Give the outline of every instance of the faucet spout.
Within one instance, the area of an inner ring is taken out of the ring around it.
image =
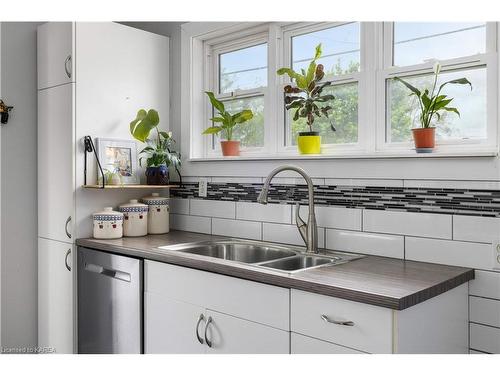
[[[303,221],[299,214],[299,205],[297,202],[296,211],[296,224],[300,234],[306,245],[306,252],[311,253],[317,253],[318,249],[317,226],[315,214],[314,199],[314,186],[311,178],[303,169],[292,165],[284,165],[277,168],[270,172],[265,181],[262,189],[256,201],[261,204],[267,204],[270,184],[275,175],[283,171],[288,170],[294,171],[300,174],[306,182],[308,186],[308,197],[309,213],[307,223]]]

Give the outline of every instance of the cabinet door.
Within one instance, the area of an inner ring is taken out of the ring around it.
[[[291,332],[291,354],[364,354],[362,352],[349,348],[331,343],[321,340],[298,334]]]
[[[38,27],[37,39],[38,45],[37,51],[38,63],[38,90],[67,83],[74,82],[73,67],[73,24],[70,22],[48,22]]]
[[[38,346],[48,348],[56,353],[73,353],[73,321],[72,272],[70,271],[72,262],[72,245],[56,241],[39,238],[38,243]]]
[[[211,343],[211,347],[207,346],[207,354],[290,354],[290,333],[285,331],[217,312],[211,310],[207,310],[207,338]],[[265,305],[260,307],[264,309]]]
[[[146,292],[144,296],[145,310],[144,336],[145,348],[145,353],[150,354],[154,353],[159,354],[204,354],[206,346],[199,342],[197,335],[202,339],[204,333],[206,318],[206,313],[204,308],[191,304],[175,300],[164,296],[160,294]]]
[[[74,83],[38,91],[38,236],[44,238],[71,243],[72,222],[68,219],[73,216],[74,196],[74,164],[73,151],[74,145],[73,116],[72,105],[73,101]]]

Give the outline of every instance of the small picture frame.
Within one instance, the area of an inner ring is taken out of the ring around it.
[[[137,153],[137,146],[135,141],[131,140],[127,140],[103,138],[96,138],[96,147],[100,162],[104,172],[118,173],[121,177],[122,184],[127,185],[132,185],[140,183],[137,166],[138,162]],[[98,170],[98,179],[101,177]]]

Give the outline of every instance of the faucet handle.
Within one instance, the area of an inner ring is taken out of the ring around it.
[[[296,206],[295,214],[296,224],[300,234],[304,241],[307,243],[307,225],[304,221],[300,216],[300,204],[296,202]]]

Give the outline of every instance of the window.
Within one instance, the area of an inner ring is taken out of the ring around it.
[[[460,110],[460,116],[448,111],[439,118],[435,118],[437,144],[444,146],[459,145],[463,147],[476,148],[481,144],[496,144],[496,114],[492,111],[488,111],[492,104],[488,105],[489,100],[493,101],[495,90],[489,87],[495,80],[491,80],[495,75],[493,70],[496,65],[493,55],[495,48],[492,44],[488,45],[489,38],[495,31],[493,26],[482,23],[414,23],[396,22],[384,24],[385,58],[385,67],[380,85],[385,88],[385,109],[381,122],[384,127],[379,129],[383,136],[379,138],[378,149],[388,149],[395,147],[408,147],[412,140],[411,129],[418,126],[419,104],[415,97],[409,95],[408,89],[401,83],[392,79],[397,76],[418,88],[426,88],[431,92],[434,85],[433,65],[437,60],[443,66],[436,87],[449,80],[465,77],[472,83],[472,91],[468,85],[447,85],[442,92],[453,99],[452,105]]]
[[[284,33],[285,48],[289,50],[289,57],[290,65],[295,71],[306,70],[317,45],[322,43],[322,56],[317,63],[324,65],[325,75],[324,81],[329,81],[333,84],[325,90],[325,94],[333,94],[335,99],[325,104],[332,106],[331,115],[327,118],[322,117],[315,120],[314,129],[320,132],[323,147],[338,144],[356,144],[358,140],[358,84],[360,68],[360,23],[337,24],[327,28],[325,24],[315,25],[309,25],[304,27],[296,28]],[[297,136],[299,132],[308,130],[305,119],[301,118],[294,122],[289,113],[285,113],[285,145],[297,146]]]
[[[215,92],[218,99],[224,103],[226,110],[233,114],[250,108],[255,116],[251,120],[234,129],[233,138],[241,142],[242,148],[248,150],[262,148],[265,142],[264,127],[265,92],[267,86],[268,66],[268,46],[265,36],[257,38],[246,38],[238,43],[230,42],[213,46],[209,54],[215,58],[211,60],[216,62],[213,67],[214,71],[209,90]],[[219,152],[219,136],[214,136],[211,148],[213,152]],[[210,116],[217,116],[211,108]]]
[[[231,113],[249,108],[255,113],[252,120],[236,128],[233,134],[235,138],[241,141],[242,157],[298,157],[297,134],[309,130],[303,119],[294,120],[285,109],[283,87],[291,83],[287,75],[279,76],[275,72],[282,67],[290,67],[297,71],[308,67],[316,45],[322,43],[322,56],[317,62],[324,65],[325,75],[323,81],[331,82],[324,92],[335,95],[335,99],[328,103],[333,109],[328,118],[315,118],[314,127],[322,136],[322,156],[413,156],[411,129],[418,126],[419,105],[406,87],[394,78],[399,77],[416,86],[431,88],[434,84],[433,65],[438,60],[442,67],[437,85],[448,80],[465,77],[473,84],[472,92],[467,85],[447,85],[444,93],[453,99],[453,106],[459,108],[460,116],[448,111],[434,120],[437,130],[437,153],[476,155],[493,154],[497,152],[498,64],[497,40],[498,32],[496,23],[338,22],[296,23],[233,23],[229,25],[207,25],[205,33],[201,24],[192,25],[194,32],[183,47],[192,56],[185,68],[190,80],[183,88],[189,92],[189,103],[190,155],[196,159],[220,157],[219,137],[201,136],[203,129],[211,125],[209,119],[216,114],[203,91],[213,91]]]

